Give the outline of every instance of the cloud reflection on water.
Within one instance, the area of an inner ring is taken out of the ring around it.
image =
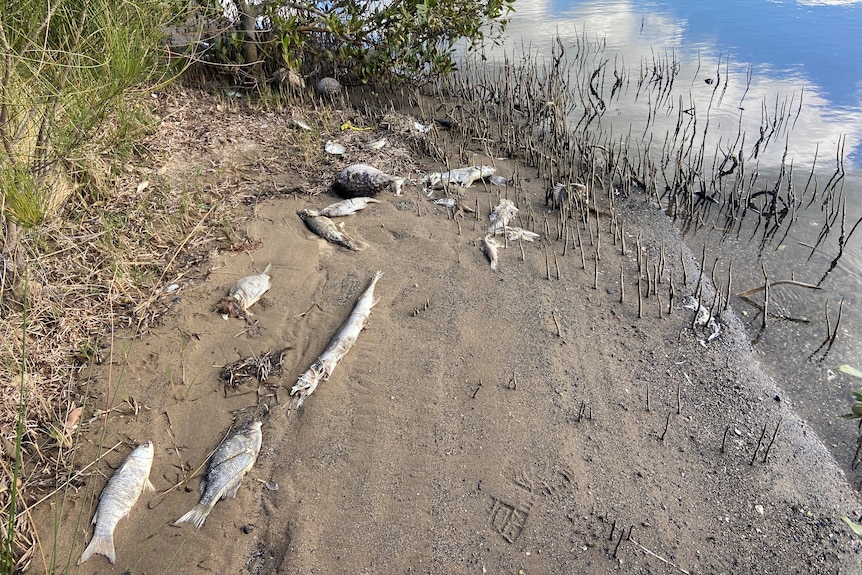
[[[764,116],[775,120],[776,108],[789,124],[795,123],[790,134],[780,133],[758,157],[765,166],[778,165],[784,153],[784,142],[788,142],[788,161],[793,160],[795,166],[810,165],[817,153],[818,166],[831,167],[835,162],[823,162],[834,157],[837,146],[844,136],[845,169],[851,170],[859,166],[862,132],[862,107],[834,107],[816,84],[797,70],[791,72],[771,69],[768,63],[737,62],[719,47],[701,42],[695,45],[685,43],[687,21],[651,6],[622,1],[579,2],[566,12],[558,12],[559,4],[550,5],[546,0],[516,0],[516,11],[508,30],[507,51],[517,57],[522,49],[541,57],[550,53],[551,42],[557,34],[569,46],[579,38],[604,44],[603,56],[611,70],[625,66],[629,71],[628,94],[613,102],[602,121],[632,126],[633,133],[642,134],[646,128],[648,100],[642,95],[634,102],[635,85],[642,63],[648,67],[655,59],[667,58],[678,63],[679,71],[674,84],[673,106],[677,107],[681,96],[686,107],[694,105],[700,120],[709,109],[710,125],[707,140],[708,149],[726,149],[728,140],[735,141],[739,125],[746,136],[746,155],[758,137]],[[661,111],[651,131],[658,136],[674,129],[678,111],[674,109]],[[722,87],[714,94],[715,83],[707,84],[707,78],[718,79]],[[800,95],[804,106],[796,118]]]

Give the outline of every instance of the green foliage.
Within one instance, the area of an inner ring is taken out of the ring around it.
[[[862,392],[852,392],[853,398],[854,396],[854,401],[851,407],[851,412],[846,414],[840,415],[839,418],[847,420],[858,419],[862,419]]]
[[[59,2],[52,0],[0,0],[0,168],[0,194],[3,200],[3,216],[24,227],[34,226],[57,210],[94,165],[91,159],[118,149],[111,136],[117,134],[118,118],[128,117],[122,111],[129,93],[152,85],[166,77],[167,71],[161,42],[165,25],[180,13],[175,0],[74,0]]]
[[[353,0],[333,0],[326,2],[281,2],[273,0],[266,4],[265,12],[273,27],[267,34],[247,31],[244,37],[246,41],[256,38],[257,51],[269,73],[283,66],[290,70],[334,74],[341,80],[357,80],[365,82],[390,76],[417,80],[452,71],[455,67],[454,46],[463,39],[472,50],[487,41],[497,41],[504,31],[515,0],[393,0],[385,2],[357,2]],[[233,33],[229,38],[232,50],[227,50],[223,40],[217,48],[217,60],[233,53],[236,62],[242,62],[242,52],[236,44],[237,36]]]

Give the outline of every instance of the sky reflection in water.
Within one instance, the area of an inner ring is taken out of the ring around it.
[[[862,2],[834,0],[776,1],[726,0],[720,3],[697,0],[659,1],[640,3],[622,1],[516,0],[516,11],[509,29],[508,48],[517,50],[528,42],[532,53],[548,54],[551,39],[558,33],[562,38],[584,36],[587,40],[604,39],[607,57],[619,56],[636,73],[642,60],[651,61],[654,55],[671,54],[681,63],[676,91],[685,94],[688,87],[699,112],[708,108],[712,87],[703,83],[709,77],[729,70],[729,83],[721,103],[710,111],[723,127],[713,126],[716,137],[721,130],[726,138],[736,134],[742,108],[743,128],[752,143],[760,125],[763,102],[774,109],[775,103],[796,109],[801,94],[804,107],[790,136],[790,155],[797,165],[810,163],[819,144],[819,159],[833,157],[840,138],[845,135],[845,169],[858,169],[862,164]],[[616,114],[635,119],[645,111],[621,103]],[[783,152],[783,141],[765,160],[778,162]],[[746,89],[749,66],[751,70],[751,85]]]

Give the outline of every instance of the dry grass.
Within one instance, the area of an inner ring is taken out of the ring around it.
[[[174,302],[168,286],[204,280],[209,256],[220,251],[254,249],[257,243],[242,232],[255,202],[275,195],[323,193],[351,155],[333,156],[323,152],[323,142],[336,139],[350,151],[362,150],[364,160],[409,177],[415,168],[412,150],[429,145],[417,134],[412,118],[388,111],[360,113],[346,105],[342,110],[313,100],[264,108],[240,98],[216,95],[192,89],[178,88],[152,96],[151,112],[161,120],[157,129],[138,143],[136,159],[126,164],[120,175],[100,183],[104,193],[97,199],[72,195],[54,220],[23,235],[26,274],[7,273],[0,299],[0,505],[8,510],[21,391],[25,400],[18,512],[15,522],[14,550],[19,568],[26,566],[37,542],[29,518],[29,508],[60,484],[76,490],[84,483],[80,472],[90,461],[75,461],[76,434],[97,423],[103,412],[88,404],[88,386],[80,374],[86,366],[103,362],[114,331],[125,328],[140,336],[162,321]],[[368,143],[386,136],[388,145],[369,154]],[[312,129],[300,128],[296,120]]]

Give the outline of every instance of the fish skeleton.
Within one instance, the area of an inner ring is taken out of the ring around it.
[[[339,229],[332,220],[325,216],[320,215],[316,210],[304,209],[297,212],[300,218],[303,219],[310,230],[319,236],[331,242],[336,243],[355,251],[362,251],[365,247],[363,243],[353,239]]]
[[[488,235],[483,238],[483,250],[490,263],[491,270],[496,271],[498,268],[498,242],[490,235]]]
[[[337,364],[348,352],[354,344],[365,324],[373,307],[380,300],[375,300],[373,294],[376,283],[382,275],[381,270],[374,274],[368,286],[358,299],[351,313],[342,325],[325,350],[312,365],[298,380],[291,390],[290,395],[299,394],[297,408],[301,407],[304,400],[314,392],[319,382],[328,380]]]
[[[270,289],[272,284],[271,277],[268,273],[271,267],[271,262],[261,274],[252,275],[242,278],[236,282],[230,289],[227,297],[222,299],[216,306],[216,311],[225,315],[236,316],[244,315],[250,307],[260,300],[263,295]]]
[[[491,223],[489,230],[489,234],[496,234],[504,232],[510,222],[517,214],[519,210],[511,200],[503,198],[499,200],[498,204],[494,208],[489,217]]]
[[[341,196],[347,198],[355,197],[374,196],[386,188],[390,188],[396,196],[400,196],[406,179],[389,175],[374,167],[364,164],[354,164],[345,168],[337,175],[333,185],[334,190]]]
[[[222,442],[213,454],[208,464],[206,472],[200,486],[201,497],[198,504],[172,524],[193,523],[196,531],[203,525],[208,515],[218,501],[222,499],[235,497],[245,474],[252,468],[258,456],[262,444],[261,421],[253,421],[231,435]]]
[[[95,554],[101,554],[107,557],[111,564],[115,564],[114,530],[120,519],[127,516],[144,489],[155,490],[148,479],[154,456],[152,441],[148,441],[132,451],[111,478],[101,493],[99,503],[92,521],[95,526],[93,537],[79,559],[78,566]]]
[[[367,197],[356,197],[343,200],[332,204],[318,211],[318,215],[328,217],[336,217],[350,215],[367,207],[371,203],[382,203],[378,200]]]

